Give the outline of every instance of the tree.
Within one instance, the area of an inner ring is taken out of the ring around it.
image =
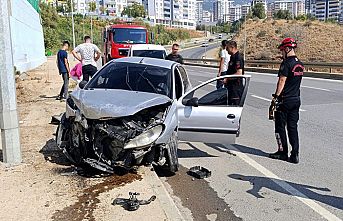
[[[64,8],[65,9],[64,13],[71,13],[72,9],[71,7],[73,7],[73,11],[75,12],[75,6],[76,2],[75,4],[74,0],[67,0],[67,1]],[[73,5],[72,3],[73,1]]]
[[[145,18],[146,16],[146,12],[143,5],[136,3],[133,4],[133,5],[125,7],[121,14],[122,16],[127,15],[129,17],[138,18],[136,17],[141,17]]]
[[[56,30],[58,25],[58,16],[57,12],[54,7],[48,5],[44,3],[40,4],[41,13],[42,23],[44,38],[44,42],[46,50],[51,52],[54,49],[60,45],[59,40],[56,34]]]
[[[100,6],[100,9],[99,9],[101,13],[102,14],[106,14],[107,8],[103,6]]]
[[[222,32],[227,33],[229,33],[231,29],[231,27],[229,23],[227,22],[223,24]]]
[[[88,7],[89,5],[89,10],[90,12],[94,12],[96,9],[96,2],[92,2],[94,1],[90,2],[89,1]]]
[[[256,17],[260,19],[264,19],[266,16],[265,12],[265,8],[264,4],[260,3],[258,3],[253,6],[255,7],[252,7],[252,13],[253,17]]]
[[[288,10],[279,10],[275,15],[274,13],[274,18],[277,19],[283,19],[290,20],[292,19],[292,15],[290,11]]]

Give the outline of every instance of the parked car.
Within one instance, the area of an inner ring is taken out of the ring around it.
[[[204,42],[201,44],[201,47],[208,47],[208,43]]]
[[[218,38],[221,39],[222,39],[223,35],[222,34],[218,34]]]
[[[224,76],[212,79],[192,88],[187,72],[183,66],[175,62],[159,59],[136,57],[128,57],[110,61],[96,73],[96,74],[85,86],[81,84],[76,90],[72,92],[66,101],[66,111],[61,117],[56,135],[57,145],[72,163],[81,166],[91,166],[104,172],[113,173],[115,167],[121,167],[129,169],[136,165],[145,164],[154,164],[165,168],[174,173],[178,170],[178,159],[177,152],[179,140],[227,144],[234,143],[240,131],[240,121],[244,103],[248,88],[250,76]],[[232,81],[239,81],[241,96],[238,104],[233,106],[230,96],[230,91],[226,88],[216,89],[215,85],[216,81],[228,78]]]
[[[149,44],[136,44],[131,46],[128,55],[130,57],[147,57],[156,58],[165,59],[167,55],[167,51],[166,50],[163,46],[159,45]]]

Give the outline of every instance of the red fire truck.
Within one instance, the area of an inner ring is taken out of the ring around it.
[[[142,26],[126,24],[116,24],[114,25],[106,26],[103,32],[104,49],[103,60],[105,64],[109,60],[128,56],[128,52],[131,44],[148,44],[148,33],[146,28]]]

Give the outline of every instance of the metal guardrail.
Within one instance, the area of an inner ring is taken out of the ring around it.
[[[339,63],[313,62],[304,62],[305,70],[311,72],[312,70],[319,69],[330,69],[327,71],[322,71],[328,73],[333,73],[333,69],[339,70],[341,70],[336,72],[343,72],[343,63]],[[246,67],[252,68],[256,67],[259,68],[264,68],[273,70],[278,69],[281,63],[280,61],[255,60],[247,60],[245,61]],[[218,67],[219,63],[219,59],[200,59],[184,58],[185,64],[190,65],[198,66],[211,67]]]

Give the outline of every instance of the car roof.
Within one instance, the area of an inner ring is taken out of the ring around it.
[[[123,58],[116,59],[111,61],[116,62],[124,62],[129,63],[142,64],[154,66],[171,69],[174,64],[179,64],[175,62],[167,60],[154,58],[144,57],[125,57]]]
[[[162,45],[148,44],[135,44],[131,46],[131,49],[134,50],[166,50]]]

